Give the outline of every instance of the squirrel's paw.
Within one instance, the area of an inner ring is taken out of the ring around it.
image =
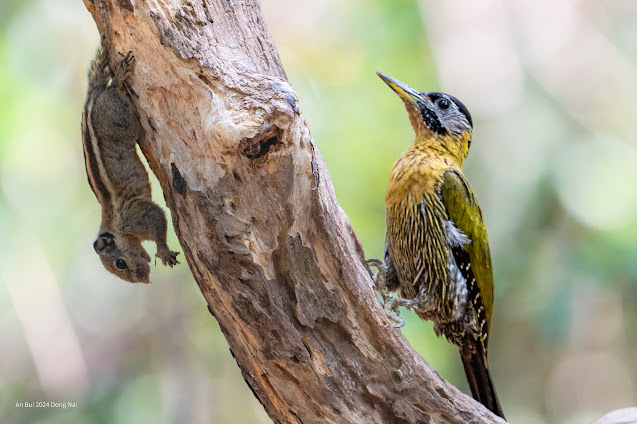
[[[180,263],[177,259],[177,255],[181,252],[175,252],[168,249],[164,249],[166,250],[159,251],[157,252],[156,257],[160,258],[163,264],[172,267]]]
[[[130,50],[127,55],[121,60],[113,78],[113,82],[119,87],[117,88],[122,88],[125,81],[129,78],[132,73],[135,63],[135,57]]]

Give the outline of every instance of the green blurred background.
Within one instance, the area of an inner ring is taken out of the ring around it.
[[[490,236],[496,281],[496,306],[490,346],[491,369],[508,419],[517,424],[586,423],[608,411],[637,404],[637,106],[637,3],[633,0],[497,1],[317,0],[310,2],[263,0],[264,11],[290,80],[299,95],[302,110],[328,166],[340,201],[371,258],[381,256],[384,243],[384,192],[391,165],[414,138],[401,102],[375,74],[378,69],[423,91],[441,90],[459,97],[471,110],[475,123],[474,142],[464,170],[479,197]],[[0,423],[270,423],[245,383],[186,266],[169,271],[160,266],[152,269],[153,286],[124,284],[105,272],[91,246],[99,224],[100,209],[86,182],[80,138],[80,120],[86,85],[85,72],[99,39],[93,20],[80,0],[1,0],[0,15]],[[431,326],[408,314],[403,331],[417,350],[447,379],[467,392],[457,350],[434,336]],[[16,408],[16,402],[78,402],[75,408]],[[158,185],[154,183],[155,198],[162,200]],[[172,233],[168,245],[179,244]]]

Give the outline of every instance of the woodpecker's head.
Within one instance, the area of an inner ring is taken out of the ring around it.
[[[448,94],[435,92],[418,92],[405,84],[378,71],[378,76],[398,94],[404,102],[410,118],[411,123],[416,133],[417,141],[435,142],[440,144],[454,155],[458,155],[461,162],[468,153],[473,127],[471,115],[465,105],[458,99]]]

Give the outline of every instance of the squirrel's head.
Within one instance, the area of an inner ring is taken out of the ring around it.
[[[133,237],[120,236],[116,236],[109,232],[104,232],[98,236],[93,245],[103,264],[106,269],[123,280],[134,283],[139,282],[147,284],[150,283],[149,277],[150,271],[149,263],[151,259],[137,238]]]

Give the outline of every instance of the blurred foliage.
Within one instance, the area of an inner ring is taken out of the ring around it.
[[[370,258],[381,256],[384,243],[384,190],[393,162],[414,138],[401,102],[374,74],[380,70],[423,91],[443,90],[463,99],[474,116],[475,134],[465,171],[481,202],[489,232],[496,275],[496,306],[490,346],[491,367],[508,419],[523,424],[588,422],[607,411],[637,403],[637,140],[634,129],[637,92],[637,4],[632,0],[507,2],[377,0],[293,2],[289,0],[267,0],[262,5],[289,78],[299,95],[302,111],[327,162],[340,203],[349,216]],[[244,382],[187,268],[152,268],[153,287],[124,284],[107,274],[90,248],[99,220],[99,207],[86,183],[80,139],[80,118],[86,84],[85,72],[99,39],[95,25],[80,1],[4,0],[0,5],[0,339],[0,422],[17,423],[270,422]],[[457,351],[410,313],[403,331],[417,351],[451,382],[467,392]],[[76,408],[16,408],[16,402],[77,402]],[[160,187],[155,183],[154,194],[161,203]],[[178,245],[173,233],[169,245]]]

